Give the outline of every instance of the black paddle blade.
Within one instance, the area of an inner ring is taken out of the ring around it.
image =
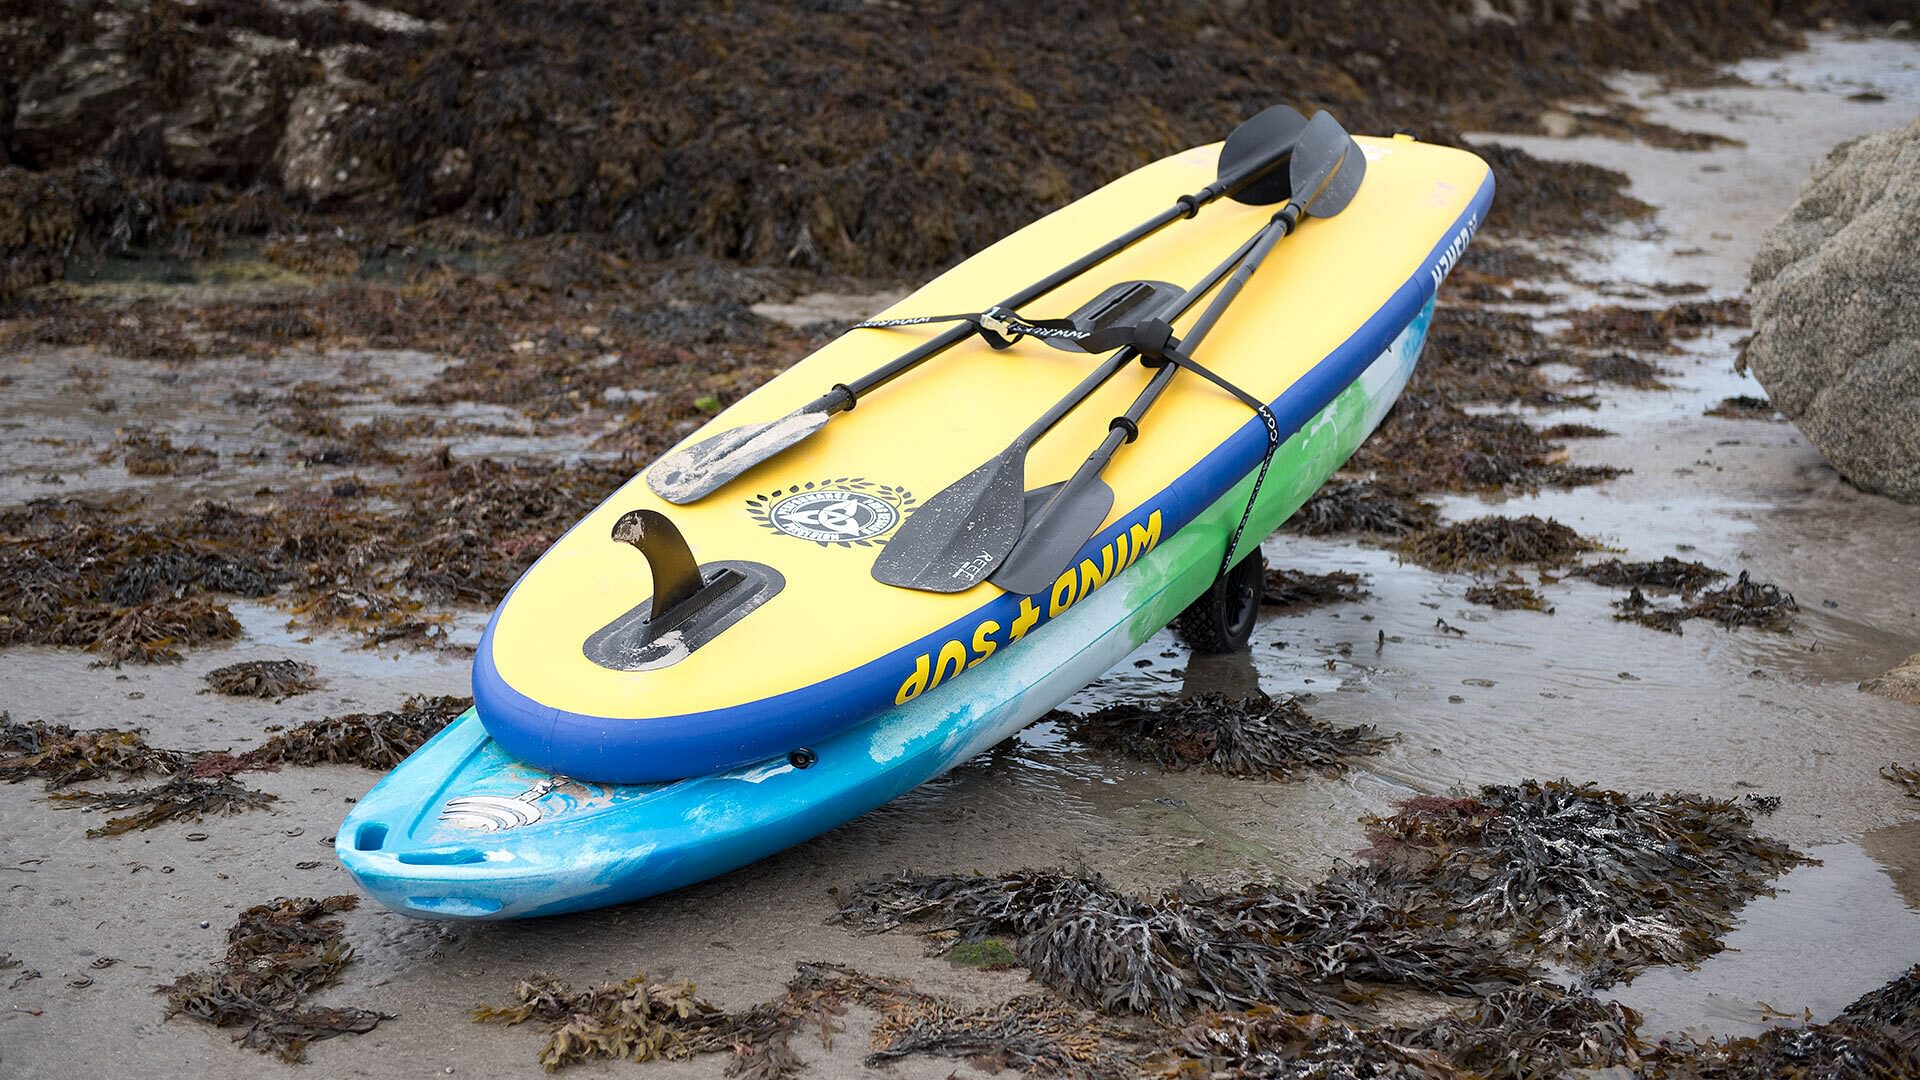
[[[729,429],[661,459],[647,473],[648,486],[660,497],[674,504],[688,504],[704,497],[761,462],[804,440],[827,423],[830,413],[802,409],[772,421]]]
[[[1025,521],[1024,467],[1027,447],[1023,441],[1012,446],[923,503],[915,509],[883,549],[871,572],[875,580],[898,587],[942,593],[961,592],[981,582],[1016,544]]]
[[[1330,217],[1344,210],[1360,187],[1365,174],[1366,162],[1364,154],[1346,130],[1327,112],[1319,111],[1299,138],[1289,168],[1294,203],[1299,206],[1303,216]]]
[[[1034,515],[1032,523],[990,577],[993,584],[1015,595],[1040,593],[1050,589],[1060,573],[1070,565],[1082,546],[1103,525],[1115,501],[1114,491],[1102,480],[1094,476],[1089,482],[1065,486]]]
[[[1219,158],[1218,175],[1223,179],[1236,177],[1240,172],[1257,167],[1263,162],[1278,162],[1297,142],[1310,122],[1296,110],[1286,105],[1273,105],[1244,122],[1226,138]],[[1240,203],[1251,205],[1272,205],[1288,199],[1291,189],[1290,176],[1287,169],[1275,167],[1239,190],[1229,192],[1229,197]]]

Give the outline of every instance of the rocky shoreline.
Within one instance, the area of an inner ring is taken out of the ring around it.
[[[618,5],[205,3],[63,5],[11,19],[0,193],[0,426],[0,778],[0,1069],[239,1077],[300,1070],[226,1040],[332,1072],[485,1074],[586,1060],[616,1044],[680,1074],[947,1076],[959,1059],[1044,1075],[1252,1075],[1264,1070],[1396,1068],[1406,1075],[1547,1075],[1578,1066],[1653,1076],[1757,1076],[1813,1059],[1852,1076],[1896,1075],[1913,1046],[1920,862],[1911,779],[1920,719],[1899,692],[1920,620],[1897,583],[1920,558],[1913,510],[1847,486],[1737,373],[1746,261],[1828,143],[1920,108],[1919,48],[1874,5],[1783,4],[1763,23],[1718,0],[1660,3],[1601,18],[1489,5],[1392,5],[1393,16],[1212,5],[1039,23],[1032,11],[846,4],[664,15],[643,43]],[[1164,633],[1049,720],[955,773],[816,841],[724,879],[645,904],[509,927],[441,927],[354,905],[327,846],[347,802],[461,708],[478,621],[523,565],[633,469],[898,288],[1102,180],[1277,99],[1328,105],[1367,129],[1473,144],[1501,173],[1496,215],[1448,284],[1416,382],[1345,473],[1267,544],[1269,605],[1250,656],[1209,661]],[[1616,838],[1664,835],[1682,830],[1703,876],[1663,899]],[[1605,919],[1501,875],[1612,882]],[[1373,949],[1321,969],[1286,937]],[[1824,19],[1878,18],[1872,32],[1801,34]],[[1466,53],[1482,57],[1479,82],[1441,78]]]

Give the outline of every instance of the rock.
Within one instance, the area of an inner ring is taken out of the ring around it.
[[[317,75],[317,65],[302,56],[298,43],[235,29],[225,45],[197,48],[191,53],[194,75],[184,99],[167,112],[161,131],[169,173],[191,179],[249,181],[266,170],[281,139],[281,128],[292,89]]]
[[[119,18],[90,42],[68,46],[19,87],[13,122],[13,141],[23,160],[39,170],[74,164],[95,156],[120,125],[126,115],[138,110],[148,97],[146,79],[124,54],[127,22]]]
[[[322,77],[298,91],[289,106],[283,136],[274,157],[285,192],[316,204],[339,204],[382,191],[392,185],[390,176],[348,148],[344,134],[355,113],[373,99],[373,88],[345,73],[346,62],[360,46],[339,45],[321,51]]]
[[[1920,705],[1920,652],[1910,657],[1902,664],[1878,677],[1860,683],[1860,690],[1910,704]]]
[[[1913,255],[1920,247],[1920,119],[1905,127],[1862,137],[1837,146],[1815,169],[1794,206],[1764,237],[1751,272],[1753,335],[1744,358],[1776,408],[1794,422],[1833,466],[1858,488],[1920,503],[1920,260]]]

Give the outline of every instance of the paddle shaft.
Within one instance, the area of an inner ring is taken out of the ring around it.
[[[1223,263],[1209,278],[1213,281],[1237,260],[1238,266],[1188,334],[1177,343],[1181,351],[1189,354],[1202,342],[1273,247],[1292,230],[1298,217],[1298,210],[1290,214],[1283,210],[1227,263]],[[1056,495],[1034,517],[1027,530],[1030,535],[1043,532],[1051,517],[1050,511],[1062,504],[1061,494],[1075,491],[1095,481],[1120,446],[1135,435],[1138,422],[1161,394],[1178,370],[1178,365],[1168,362],[1160,367],[1126,412],[1124,424],[1116,420],[1101,443]]]
[[[1004,300],[999,307],[1018,308],[1060,287],[1177,220],[1193,217],[1201,206],[1240,191],[1287,161],[1293,149],[1289,146],[1269,158],[1255,161],[1236,173],[1219,178],[1196,193],[1180,197],[1173,206]],[[838,385],[799,410],[832,414],[851,409],[859,398],[972,336],[977,330],[968,324],[949,329],[852,382]]]
[[[1014,446],[1030,444],[1042,436],[1107,381],[1119,372],[1139,354],[1131,345],[1119,350],[1095,369],[1016,438]],[[1236,264],[1247,257],[1257,241],[1256,236],[1244,242],[1229,258],[1218,265],[1180,297],[1166,317],[1169,321],[1183,314],[1216,286]]]

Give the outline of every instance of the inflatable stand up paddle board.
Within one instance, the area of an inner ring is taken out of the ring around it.
[[[875,808],[1019,731],[1173,622],[1197,649],[1244,648],[1258,604],[1259,544],[1343,464],[1394,403],[1418,359],[1439,287],[1490,207],[1492,175],[1475,155],[1406,138],[1351,138],[1330,118],[1274,107],[1227,139],[1149,164],[992,245],[743,398],[587,515],[524,574],[492,616],[474,659],[474,707],[390,773],[355,807],[335,839],[339,858],[369,893],[400,912],[431,918],[512,918],[580,910],[665,892],[743,866]],[[1061,269],[1008,295],[1050,265]]]

